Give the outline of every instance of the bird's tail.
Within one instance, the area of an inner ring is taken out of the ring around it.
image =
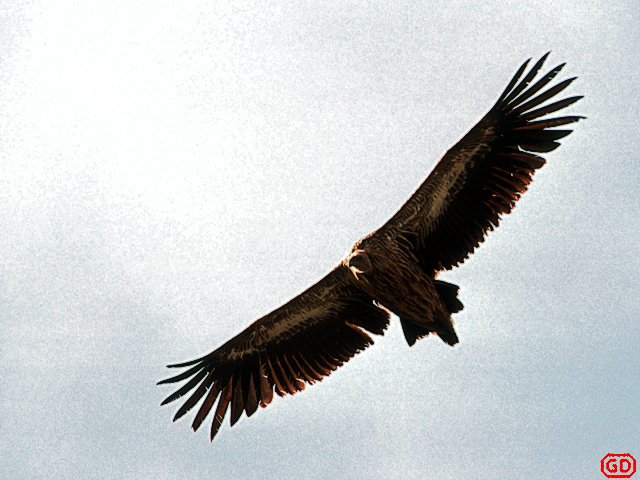
[[[439,280],[433,280],[433,285],[450,314],[460,312],[464,307],[463,305],[457,296],[459,289],[457,285]]]
[[[434,279],[433,284],[435,289],[447,310],[448,314],[446,319],[433,324],[433,326],[424,326],[400,317],[401,324],[405,338],[410,347],[414,345],[417,340],[426,336],[431,333],[435,333],[446,343],[452,346],[458,343],[459,340],[455,331],[451,317],[451,314],[459,312],[463,309],[463,305],[457,296],[459,286],[450,283]]]

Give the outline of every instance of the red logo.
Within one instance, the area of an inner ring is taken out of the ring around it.
[[[636,472],[636,460],[630,453],[607,453],[601,460],[601,471],[606,478],[631,478]]]

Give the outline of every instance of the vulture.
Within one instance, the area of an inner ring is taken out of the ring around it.
[[[174,416],[174,422],[199,405],[191,426],[195,432],[213,411],[210,433],[211,441],[216,436],[228,411],[233,426],[244,413],[249,417],[272,402],[274,395],[294,394],[323,379],[373,342],[371,334],[382,335],[390,322],[390,312],[398,317],[407,342],[411,347],[417,340],[433,334],[452,347],[459,341],[451,315],[464,308],[457,295],[459,286],[438,279],[439,274],[460,264],[478,247],[487,233],[497,227],[502,216],[509,213],[530,184],[534,172],[546,164],[542,154],[555,150],[571,130],[557,127],[569,125],[586,117],[572,115],[556,116],[558,112],[578,101],[583,96],[558,97],[576,77],[553,83],[564,63],[539,76],[548,52],[528,69],[531,59],[522,64],[488,113],[459,141],[447,151],[413,195],[383,226],[356,242],[348,253],[330,273],[287,303],[258,319],[237,335],[206,355],[194,360],[167,366],[184,370],[158,384],[185,383],[163,401],[164,405],[188,395]]]

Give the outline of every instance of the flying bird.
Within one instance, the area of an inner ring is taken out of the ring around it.
[[[391,219],[378,229],[356,242],[345,258],[324,278],[285,304],[257,320],[240,333],[210,353],[195,360],[168,366],[187,369],[159,384],[187,382],[163,401],[163,405],[190,394],[174,416],[175,422],[201,402],[192,424],[194,430],[198,429],[210,413],[214,412],[210,433],[211,441],[216,436],[229,409],[230,424],[234,425],[244,413],[251,417],[259,407],[267,407],[276,395],[294,394],[319,381],[373,343],[371,334],[382,335],[389,324],[391,312],[398,317],[409,346],[432,333],[451,346],[459,342],[451,315],[464,308],[457,295],[459,286],[437,279],[439,273],[461,264],[480,244],[487,233],[497,227],[502,216],[510,212],[531,181],[535,171],[544,165],[545,159],[540,154],[553,151],[571,130],[554,128],[574,123],[585,117],[573,115],[547,117],[577,102],[582,96],[555,99],[576,77],[567,79],[547,88],[564,66],[559,65],[537,79],[548,52],[527,71],[531,58],[523,63],[489,112],[457,143],[447,151],[417,190]]]

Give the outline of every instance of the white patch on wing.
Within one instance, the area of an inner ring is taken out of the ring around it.
[[[432,195],[428,210],[426,214],[429,220],[429,224],[434,225],[434,221],[440,216],[443,209],[463,187],[462,182],[456,188],[456,184],[464,171],[473,168],[474,157],[484,151],[488,151],[489,147],[486,142],[482,142],[462,150],[451,160],[450,167],[439,181],[435,190]],[[493,135],[493,128],[489,128],[485,131],[485,135]]]
[[[437,188],[433,193],[430,204],[430,209],[426,213],[430,222],[437,218],[448,200],[454,192],[451,191],[453,186],[467,166],[466,162],[460,161],[459,162],[457,157],[453,163],[453,168],[450,168],[438,184]]]
[[[316,319],[327,315],[327,307],[324,305],[318,305],[313,307],[291,313],[281,318],[276,322],[267,327],[266,337],[258,339],[255,344],[257,347],[275,340],[281,335],[283,335],[293,329],[297,329],[304,328],[309,324],[311,319]]]
[[[280,336],[290,336],[293,332],[302,330],[313,324],[317,323],[331,311],[340,306],[340,299],[336,297],[334,290],[338,285],[332,284],[316,288],[311,291],[304,292],[277,310],[257,321],[254,329],[250,333],[249,339],[231,349],[227,354],[229,359],[238,359],[245,355],[262,350],[265,345],[273,342],[277,342]],[[267,318],[271,316],[276,318]]]

